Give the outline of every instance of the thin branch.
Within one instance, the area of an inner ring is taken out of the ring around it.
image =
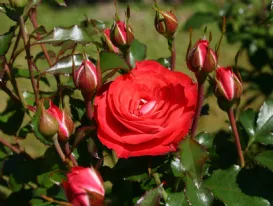
[[[31,81],[32,87],[35,95],[35,99],[36,105],[38,105],[39,99],[39,92],[36,85],[35,80],[35,78],[31,61],[32,56],[31,58],[29,43],[27,34],[25,30],[25,24],[23,16],[20,16],[20,27],[24,43],[26,53],[26,57],[28,65]]]
[[[69,159],[70,159],[74,166],[78,166],[77,160],[75,158],[72,153],[70,148],[69,143],[66,143],[64,147],[65,147],[65,152]]]
[[[239,135],[236,124],[236,120],[235,120],[233,108],[232,107],[227,111],[230,122],[234,136],[237,152],[238,156],[239,156],[240,162],[241,167],[244,167],[245,166],[245,162],[244,157],[242,151]]]
[[[0,138],[0,143],[12,150],[14,153],[19,154],[22,152],[20,149],[14,146],[10,143],[4,139],[2,138]]]

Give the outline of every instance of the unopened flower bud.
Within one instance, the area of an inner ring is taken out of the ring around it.
[[[114,23],[111,29],[111,36],[110,34],[111,40],[115,46],[120,47],[128,46],[132,43],[134,39],[134,35],[132,29],[128,24],[127,26],[124,22],[117,20],[119,21],[114,22]]]
[[[170,11],[170,12],[158,10],[156,13],[154,23],[156,30],[161,34],[167,38],[172,38],[177,29],[178,25],[177,17]]]
[[[241,81],[239,77],[233,72],[231,67],[225,67],[227,68],[221,67],[216,70],[215,85],[214,91],[217,98],[220,99],[224,99],[225,101],[232,102],[235,100],[238,100],[241,96],[243,92],[243,86]]]
[[[87,100],[91,100],[94,93],[98,85],[98,79],[96,66],[89,60],[87,59],[88,60],[84,60],[79,68],[75,71],[74,70],[73,77],[74,83],[77,89],[79,89],[82,93],[85,99]]]
[[[11,7],[15,8],[19,8],[24,7],[27,5],[28,1],[29,0],[9,0],[9,4],[10,2]]]
[[[216,67],[218,63],[217,57],[215,53],[209,46],[209,42],[206,40],[199,40],[194,46],[194,47],[190,49],[187,55],[186,60],[187,66],[192,72],[196,73],[201,71],[207,73],[209,73],[213,71]]]
[[[93,168],[86,168],[78,166],[79,167],[73,167],[69,173],[67,175],[67,180],[62,182],[62,186],[65,192],[67,198],[70,203],[75,206],[94,205],[98,205],[96,206],[103,205],[103,204],[105,192],[103,185],[103,181],[101,178],[100,174]]]
[[[115,46],[114,45],[111,40],[111,39],[110,35],[111,31],[110,29],[106,29],[103,31],[104,35],[104,40],[103,42],[107,50],[112,51],[110,52],[118,53],[119,51],[119,49]]]
[[[54,116],[53,116],[45,110],[44,106],[42,104],[40,105],[41,109],[41,114],[39,124],[39,132],[45,137],[51,138],[54,135],[58,132],[59,127],[58,122]]]
[[[54,105],[52,101],[50,101],[50,106],[47,110],[47,112],[53,116],[57,121],[59,125],[58,130],[58,135],[59,141],[66,142],[72,134],[74,130],[74,124],[71,118],[65,111],[60,109],[55,105]]]

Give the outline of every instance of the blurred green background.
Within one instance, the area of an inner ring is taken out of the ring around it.
[[[219,22],[221,22],[222,14],[227,5],[231,5],[235,6],[234,12],[240,13],[242,8],[252,5],[251,11],[262,12],[264,4],[268,7],[270,3],[262,0],[242,1],[215,0],[177,1],[157,1],[162,9],[172,10],[177,16],[179,23],[179,28],[176,34],[177,62],[177,70],[185,73],[195,79],[194,75],[186,68],[185,57],[189,39],[189,32],[183,29],[187,21],[194,13],[199,12],[207,14],[204,18],[200,17],[195,20],[195,27],[193,30],[193,40],[194,42],[203,36],[205,25],[212,34],[213,39],[211,45],[214,47],[221,35],[219,27]],[[68,1],[68,7],[61,7],[49,1],[45,1],[38,8],[38,21],[39,25],[44,25],[48,32],[56,26],[69,26],[77,24],[86,19],[86,17],[106,21],[110,27],[116,10],[112,1],[101,1],[85,4],[85,1]],[[131,17],[130,21],[136,37],[139,41],[147,45],[148,48],[147,59],[156,59],[169,56],[168,46],[165,38],[157,33],[153,24],[155,12],[152,8],[154,0],[144,0],[142,1],[129,1],[131,9]],[[226,114],[219,109],[214,96],[211,95],[204,101],[210,105],[209,116],[201,116],[198,131],[216,132],[221,128],[228,130],[227,118]],[[225,66],[234,65],[234,57],[242,44],[238,41],[231,44],[228,42],[226,37],[223,38],[219,60],[219,65]],[[4,14],[0,12],[0,34],[7,32],[11,26],[16,23],[8,19]],[[243,51],[239,60],[239,66],[244,68],[250,72],[255,68],[249,62],[247,51]],[[258,94],[257,98],[249,104],[244,108],[250,107],[259,108],[266,96]],[[24,52],[15,63],[15,67],[22,69],[27,69]],[[4,92],[0,91],[0,112],[4,111],[7,105],[7,96]],[[23,79],[19,79],[20,91],[31,90],[30,81]],[[27,150],[35,152],[35,148],[41,143],[31,137],[34,142],[28,146]],[[127,4],[120,2],[118,8],[121,18],[124,18],[124,12]],[[88,53],[95,55],[96,48],[93,44],[84,48]],[[38,65],[40,69],[47,69],[47,63],[39,60]],[[253,93],[243,94],[242,103],[246,102]],[[32,47],[33,55],[40,51],[39,45]],[[0,130],[0,138],[7,137]],[[48,91],[49,87],[42,85],[43,90]],[[27,22],[27,28],[32,29],[30,22]],[[213,21],[210,17],[210,13],[214,14]],[[49,74],[47,78],[53,78]],[[200,26],[197,25],[200,20]],[[55,48],[51,47],[52,51]],[[245,84],[246,88],[249,85]]]

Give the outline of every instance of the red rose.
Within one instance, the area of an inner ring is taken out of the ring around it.
[[[67,175],[67,180],[62,182],[62,186],[69,202],[73,204],[73,206],[79,206],[102,205],[102,203],[104,198],[105,190],[104,192],[103,182],[100,176],[95,170],[94,168],[86,168],[78,166],[79,167],[73,167],[69,173]]]
[[[131,73],[120,76],[111,83],[106,86],[95,98],[95,116],[98,126],[98,136],[101,142],[109,148],[114,149],[119,158],[127,158],[132,156],[157,155],[162,155],[175,150],[178,143],[187,134],[192,122],[195,109],[197,94],[197,89],[196,85],[191,78],[180,72],[173,72],[154,61],[148,60],[137,63]]]

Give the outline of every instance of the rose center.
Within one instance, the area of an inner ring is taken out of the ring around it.
[[[139,103],[137,107],[138,112],[139,116],[142,115],[146,114],[147,113],[153,109],[156,104],[156,101],[155,100],[149,101],[148,101],[144,99],[140,99]]]

